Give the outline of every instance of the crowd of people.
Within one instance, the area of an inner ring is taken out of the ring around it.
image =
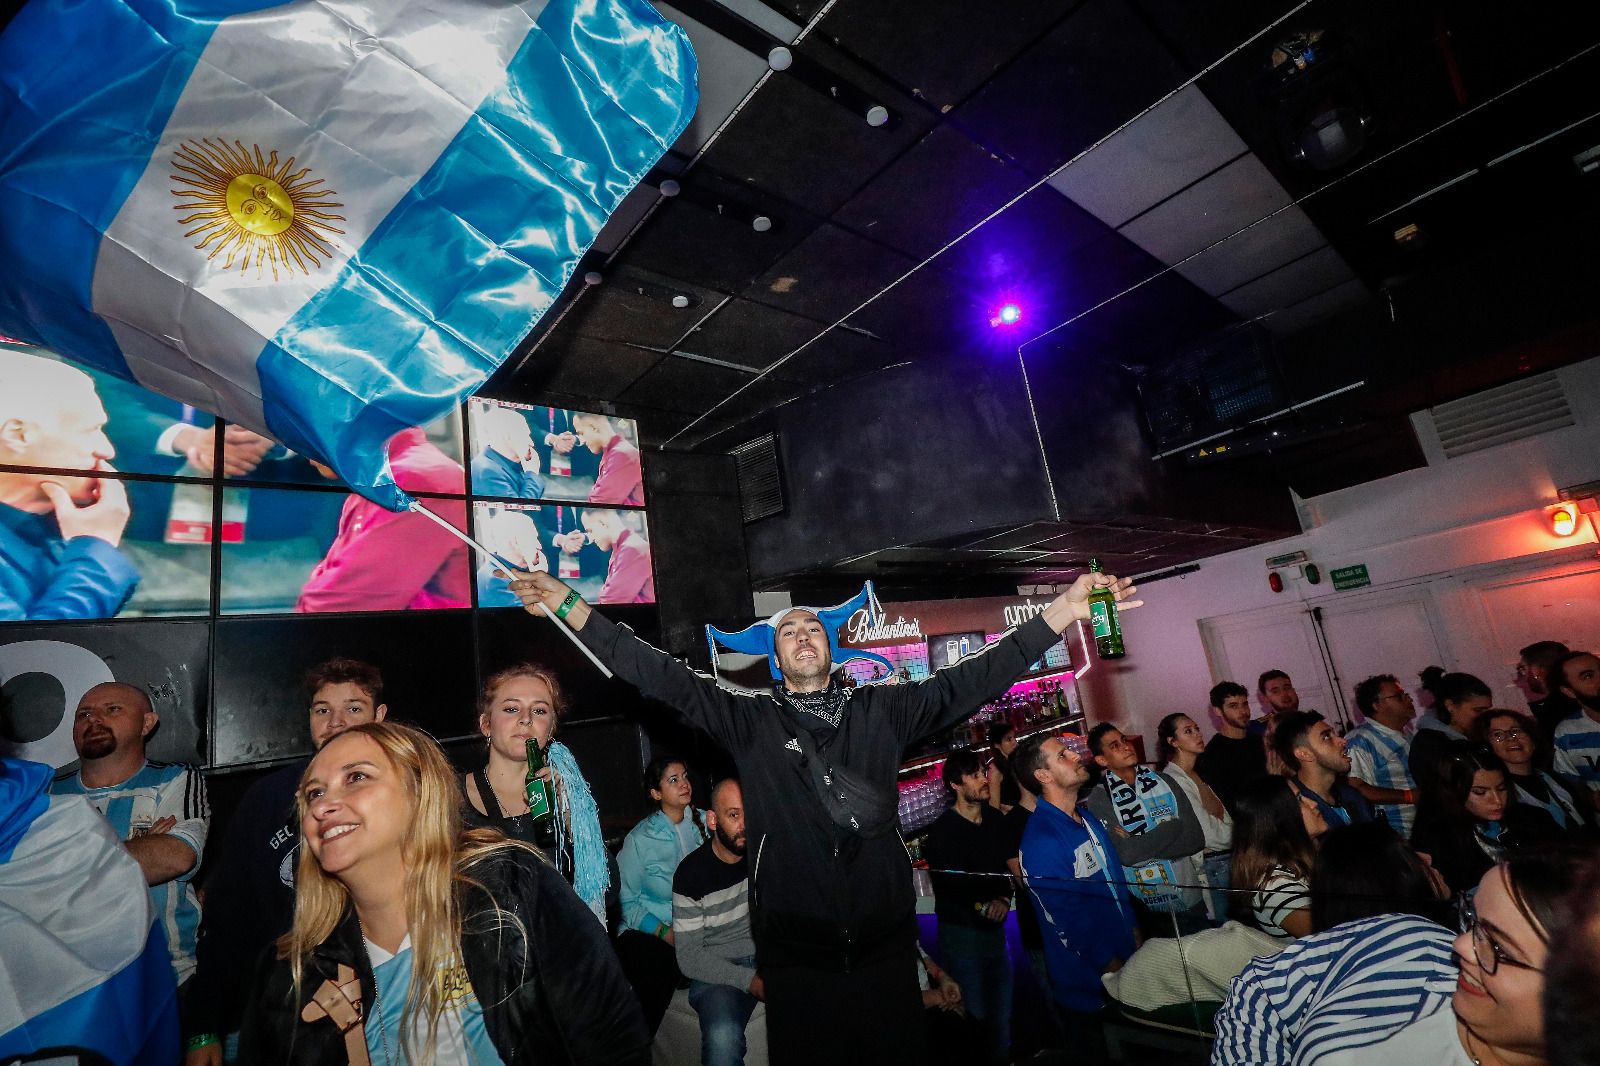
[[[1107,1011],[1156,1009],[1182,1000],[1215,1015],[1214,1062],[1600,1062],[1582,985],[1598,967],[1593,835],[1600,803],[1600,658],[1537,644],[1526,654],[1532,713],[1495,708],[1481,680],[1431,669],[1422,678],[1431,710],[1417,729],[1414,698],[1392,674],[1366,679],[1353,692],[1364,721],[1346,736],[1300,702],[1288,675],[1270,670],[1255,686],[1264,714],[1253,717],[1249,690],[1227,681],[1210,691],[1213,737],[1189,714],[1169,714],[1158,726],[1159,766],[1144,765],[1130,736],[1104,722],[1083,738],[1048,730],[1021,739],[1003,722],[991,731],[992,760],[958,749],[942,765],[952,801],[926,839],[939,941],[931,956],[920,943],[910,862],[897,830],[896,779],[902,751],[1005,691],[1087,608],[1089,592],[1108,585],[1126,610],[1139,606],[1127,581],[1086,576],[1035,618],[920,684],[841,685],[837,636],[812,608],[790,608],[767,620],[773,689],[753,694],[718,685],[597,613],[554,574],[531,572],[509,582],[530,613],[554,612],[612,671],[720,743],[737,767],[698,807],[689,764],[666,753],[649,762],[641,783],[653,809],[612,858],[602,836],[596,799],[575,756],[558,738],[567,700],[553,671],[527,662],[490,674],[475,709],[485,756],[462,774],[426,733],[388,719],[379,669],[347,658],[320,663],[306,674],[309,758],[259,779],[242,798],[200,886],[210,812],[201,773],[148,760],[144,746],[160,720],[144,691],[114,681],[89,690],[75,712],[78,765],[49,786],[60,801],[81,796],[101,814],[143,876],[176,993],[187,1063],[644,1063],[675,999],[698,1018],[702,1063],[745,1062],[752,1018],[763,1015],[767,1062],[1015,1061],[1010,914],[1047,1003],[1048,1025],[1075,1062],[1109,1061]],[[1560,967],[1552,941],[1575,946]]]

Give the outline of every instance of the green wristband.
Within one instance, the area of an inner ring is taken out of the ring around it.
[[[577,602],[579,598],[579,593],[575,590],[570,590],[555,612],[557,618],[565,620],[570,612]]]
[[[184,1047],[186,1051],[191,1051],[219,1043],[219,1035],[212,1033],[201,1033],[186,1039]]]

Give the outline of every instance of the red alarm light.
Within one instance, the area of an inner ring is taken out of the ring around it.
[[[1281,575],[1276,571],[1271,571],[1268,576],[1269,586],[1272,592],[1279,593],[1283,592],[1284,584]]]

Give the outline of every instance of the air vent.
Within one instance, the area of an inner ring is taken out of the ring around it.
[[[768,434],[733,448],[731,452],[736,462],[744,523],[749,523],[780,513],[785,509],[780,477],[775,434]]]
[[[1453,458],[1535,436],[1548,431],[1575,425],[1576,421],[1561,383],[1556,373],[1544,373],[1430,408],[1430,412],[1444,457]]]

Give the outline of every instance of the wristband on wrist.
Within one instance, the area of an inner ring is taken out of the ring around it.
[[[184,1046],[186,1051],[197,1050],[204,1047],[219,1043],[219,1035],[212,1033],[202,1033],[189,1037],[185,1042]]]
[[[665,940],[668,931],[671,928],[665,924],[658,924],[654,934],[659,939]]]
[[[565,620],[579,598],[577,590],[570,590],[555,612],[557,618]]]
[[[1403,791],[1403,802],[1410,804],[1415,804],[1415,790],[1409,788],[1404,790]]]

